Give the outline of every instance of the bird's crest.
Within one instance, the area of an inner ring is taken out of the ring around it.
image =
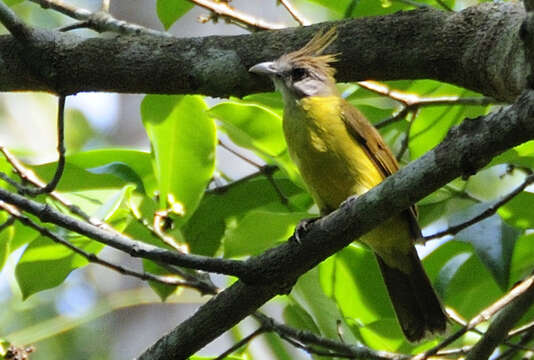
[[[305,46],[300,49],[282,56],[287,61],[296,65],[302,65],[309,66],[324,73],[329,77],[333,77],[335,73],[335,69],[329,65],[331,63],[337,61],[339,53],[333,54],[322,54],[325,49],[336,39],[338,34],[335,26],[325,32],[319,31]]]

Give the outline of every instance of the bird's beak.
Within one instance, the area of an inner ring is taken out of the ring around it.
[[[277,70],[274,62],[264,62],[256,64],[249,69],[249,72],[255,73],[261,75],[271,76],[277,74]]]

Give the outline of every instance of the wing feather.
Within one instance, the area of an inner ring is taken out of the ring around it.
[[[398,171],[399,165],[395,157],[376,128],[368,121],[362,113],[343,99],[341,116],[349,133],[361,144],[377,168],[382,174],[384,178]],[[414,204],[409,210],[409,218],[412,230],[417,237],[421,236],[420,228],[417,223],[417,210]]]

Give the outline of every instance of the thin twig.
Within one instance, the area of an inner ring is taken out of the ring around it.
[[[411,118],[406,129],[404,133],[404,137],[402,141],[401,148],[398,153],[396,157],[398,161],[400,161],[404,155],[408,148],[410,139],[410,131],[413,124],[417,115],[417,111],[414,111],[410,114],[412,114]]]
[[[383,120],[375,124],[375,127],[380,128],[399,120],[408,114],[409,112],[414,111],[422,107],[446,105],[476,105],[481,106],[493,104],[498,104],[501,102],[489,97],[465,97],[465,98],[453,96],[449,97],[421,97],[417,95],[407,93],[394,89],[389,88],[388,86],[382,83],[374,81],[363,81],[358,83],[358,85],[370,91],[380,95],[388,97],[402,104],[401,110],[391,117]]]
[[[439,351],[452,343],[468,332],[472,330],[481,323],[490,319],[494,315],[524,293],[531,290],[531,288],[534,283],[534,275],[531,275],[513,288],[507,293],[470,320],[464,327],[448,337],[439,344],[425,352],[417,355],[412,359],[417,360],[422,360],[434,355]]]
[[[166,234],[162,231],[161,226],[156,227],[151,225],[146,219],[144,219],[142,215],[135,206],[131,204],[128,205],[131,215],[136,219],[138,223],[144,227],[155,237],[179,252],[183,252],[184,248],[178,244],[174,238]],[[159,224],[155,219],[154,223]]]
[[[511,297],[501,304],[498,313],[490,324],[483,337],[475,344],[470,352],[466,357],[466,360],[471,360],[486,359],[490,356],[506,337],[509,331],[531,307],[534,302],[534,275],[532,275],[519,285],[512,289],[510,293],[515,292],[515,296]],[[519,347],[514,344],[513,347]]]
[[[447,11],[452,12],[454,11],[451,7],[446,4],[443,0],[436,0],[436,1],[441,7]]]
[[[292,344],[312,353],[325,356],[331,356],[349,358],[358,358],[388,360],[402,360],[411,358],[407,355],[392,353],[384,351],[377,351],[363,346],[347,344],[319,336],[307,331],[299,330],[295,329],[280,323],[260,312],[256,312],[252,315],[264,326],[268,326],[274,332],[287,341],[291,342]],[[307,345],[314,345],[329,350],[326,352],[321,352],[317,349]]]
[[[138,240],[134,240],[120,233],[106,230],[64,214],[48,205],[24,197],[4,189],[0,188],[0,200],[13,205],[38,217],[42,222],[53,223],[68,230],[78,233],[127,253],[134,257],[139,257],[151,260],[189,268],[235,276],[244,279],[250,278],[250,267],[245,261],[219,258],[190,254],[185,254],[167,250]]]
[[[293,6],[289,0],[278,0],[286,9],[291,16],[301,25],[306,26],[311,25],[311,22],[309,21],[301,15],[297,9]]]
[[[12,225],[15,221],[15,217],[11,216],[9,216],[7,220],[3,223],[0,226],[0,233],[7,228]]]
[[[144,272],[142,273],[113,263],[97,256],[96,254],[87,252],[36,223],[29,218],[21,214],[21,212],[15,207],[4,202],[0,201],[0,208],[6,211],[24,225],[32,228],[37,231],[42,235],[80,255],[90,262],[98,264],[125,275],[135,277],[147,281],[152,281],[168,285],[187,287],[197,289],[203,293],[211,292],[211,289],[203,287],[201,283],[181,280],[168,276],[162,276]]]
[[[27,168],[6,148],[0,145],[0,151],[21,179],[32,184],[37,187],[43,187],[47,184],[39,178],[31,169]],[[96,226],[105,228],[109,230],[113,228],[112,227],[96,218],[90,216],[81,210],[81,208],[71,202],[58,192],[54,190],[48,195],[64,206],[72,213],[80,217],[86,221]],[[4,174],[0,172],[0,178],[12,185],[19,191],[21,185],[8,177]]]
[[[444,230],[431,235],[425,236],[422,238],[422,242],[425,242],[434,239],[442,237],[446,235],[454,235],[466,228],[496,213],[499,208],[511,200],[520,193],[528,186],[534,182],[534,175],[528,175],[525,179],[521,184],[508,194],[504,196],[498,201],[489,206],[487,209],[474,217],[464,222],[450,227]]]
[[[508,337],[511,337],[528,332],[534,331],[534,321],[533,321],[522,326],[509,332]]]
[[[289,202],[287,198],[283,193],[276,183],[273,177],[274,172],[278,169],[276,166],[262,165],[258,163],[236,151],[226,144],[220,140],[218,140],[218,144],[223,148],[242,160],[255,167],[259,169],[259,173],[265,175],[267,179],[274,189],[280,199],[280,202],[284,205],[288,205]],[[220,189],[221,187],[216,188],[210,190]],[[253,176],[258,173],[254,173]]]
[[[511,347],[505,351],[504,351],[498,356],[493,360],[503,360],[508,358],[512,356],[519,351],[534,351],[533,349],[528,349],[524,347],[534,338],[534,332],[532,326],[527,331],[523,333],[520,339],[517,343],[518,346]],[[508,333],[508,338],[510,337],[513,331]]]
[[[208,274],[202,272],[189,270],[189,271],[184,270],[176,266],[171,265],[162,263],[156,263],[160,266],[164,268],[170,272],[175,274],[187,281],[193,283],[197,283],[202,285],[198,287],[205,290],[202,295],[208,294],[212,295],[216,295],[220,290],[211,280]]]
[[[2,1],[0,1],[0,22],[13,36],[19,40],[23,41],[27,39],[30,32],[30,28],[15,14],[13,10]]]
[[[188,0],[197,5],[213,12],[216,16],[221,17],[229,21],[246,27],[251,30],[269,30],[282,29],[287,27],[286,25],[271,23],[259,18],[257,18],[251,15],[240,11],[232,7],[225,1],[201,0]]]
[[[247,157],[243,155],[229,146],[219,139],[218,141],[218,145],[235,156],[246,162],[254,167],[258,168],[256,169],[260,169],[264,166]]]
[[[69,25],[63,26],[59,28],[56,29],[61,32],[66,32],[79,29],[90,28],[91,25],[89,21],[80,21],[82,22],[77,22]]]
[[[17,186],[17,189],[20,193],[35,196],[54,191],[62,176],[64,170],[65,164],[64,128],[64,119],[65,101],[66,97],[64,95],[60,95],[58,99],[57,131],[57,141],[58,143],[57,148],[59,157],[55,173],[49,183],[44,186],[34,187],[28,187],[21,185]]]
[[[29,0],[40,5],[44,8],[49,8],[80,21],[89,23],[87,27],[98,32],[103,32],[108,31],[117,33],[134,35],[139,34],[144,34],[161,37],[172,37],[171,34],[151,29],[138,25],[119,20],[115,18],[105,11],[100,11],[94,12],[68,4],[60,0]]]
[[[239,341],[214,359],[215,360],[222,360],[235,351],[251,341],[256,337],[266,332],[268,330],[263,326],[261,326],[253,332]]]

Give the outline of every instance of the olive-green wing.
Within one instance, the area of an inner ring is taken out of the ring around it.
[[[362,113],[349,103],[343,100],[341,112],[341,116],[349,132],[363,147],[373,161],[379,171],[386,177],[394,173],[399,169],[399,165],[395,157],[376,128],[368,121]],[[410,222],[415,233],[419,238],[420,234],[420,230],[416,220],[417,216],[417,210],[414,204],[410,209]]]

